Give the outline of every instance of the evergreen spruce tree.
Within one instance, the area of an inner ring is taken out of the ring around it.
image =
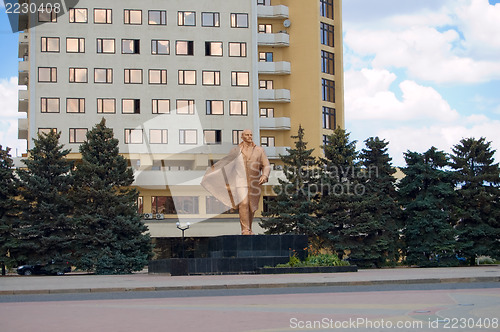
[[[63,145],[59,144],[60,133],[52,132],[47,134],[43,133],[35,139],[33,148],[28,151],[28,159],[23,160],[27,168],[18,170],[20,180],[19,189],[21,214],[20,219],[15,228],[15,234],[18,240],[18,245],[13,254],[18,262],[41,263],[46,263],[52,260],[59,261],[71,261],[73,252],[74,240],[74,228],[68,216],[71,211],[71,202],[68,196],[72,179],[70,174],[71,164],[66,158],[70,150],[63,150]]]
[[[10,148],[4,149],[0,144],[0,267],[4,272],[5,265],[10,266],[14,264],[13,260],[10,256],[12,249],[16,247],[16,239],[13,234],[13,225],[18,213],[17,208],[17,202],[15,198],[17,195],[17,181],[13,171],[14,164],[10,154]]]
[[[475,258],[481,255],[485,255],[500,258],[500,173],[499,164],[494,162],[494,157],[495,150],[491,150],[491,142],[487,142],[484,138],[477,139],[473,138],[461,139],[459,144],[455,145],[452,150],[451,161],[450,165],[454,170],[456,184],[459,188],[457,192],[458,196],[456,207],[456,226],[458,233],[458,241],[461,254],[465,256],[471,265],[475,265]]]
[[[351,211],[355,203],[359,201],[362,189],[359,185],[358,177],[360,173],[360,166],[357,161],[358,157],[358,153],[356,150],[356,141],[349,141],[350,134],[343,129],[337,128],[332,135],[328,136],[328,143],[324,146],[325,158],[321,158],[320,162],[322,171],[320,183],[321,191],[321,197],[318,205],[317,214],[318,220],[317,231],[319,236],[323,242],[323,246],[334,252],[342,259],[345,250],[349,247],[348,241],[345,241],[342,235],[346,228],[351,227]]]
[[[126,161],[119,153],[118,146],[118,140],[114,138],[112,129],[106,127],[104,119],[87,133],[87,139],[80,147],[82,162],[78,164],[75,173],[75,183],[73,196],[75,203],[74,218],[77,225],[78,253],[77,267],[86,270],[94,270],[99,274],[116,274],[129,273],[140,270],[147,264],[152,254],[152,246],[150,236],[137,211],[137,203],[138,193],[136,189],[130,187],[134,180],[133,174]]]
[[[276,194],[273,200],[270,200],[268,204],[268,211],[264,212],[263,216],[268,218],[261,219],[260,226],[266,230],[266,234],[305,234],[311,236],[315,234],[316,225],[315,208],[319,192],[317,184],[317,173],[318,171],[316,158],[312,154],[315,149],[307,149],[307,142],[304,141],[304,130],[300,125],[296,136],[291,136],[295,141],[295,148],[287,149],[289,155],[281,155],[280,158],[284,164],[284,173],[285,179],[278,179],[279,185],[274,186],[273,190]]]
[[[459,263],[455,257],[456,242],[455,238],[456,233],[451,224],[451,206],[455,193],[451,173],[442,169],[448,165],[448,159],[445,153],[433,147],[424,153],[410,152],[405,153],[405,159],[408,166],[402,170],[406,176],[401,181],[399,187],[402,205],[404,209],[404,233],[407,263],[422,266],[450,266]]]
[[[397,224],[399,220],[401,211],[396,199],[395,179],[393,175],[396,171],[391,164],[391,159],[387,152],[388,142],[373,137],[365,140],[366,147],[360,155],[363,168],[361,175],[358,179],[359,184],[363,186],[364,192],[360,199],[354,201],[350,213],[350,221],[349,226],[342,230],[342,238],[345,245],[345,249],[349,250],[349,258],[359,266],[371,267],[375,266],[380,267],[389,261],[393,263],[398,260],[399,237]]]

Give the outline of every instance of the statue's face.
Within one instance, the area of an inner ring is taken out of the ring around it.
[[[244,130],[242,134],[242,140],[247,143],[249,143],[253,142],[253,135],[252,131],[248,130]]]

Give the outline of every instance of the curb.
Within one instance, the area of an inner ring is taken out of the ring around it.
[[[500,282],[500,276],[498,277],[476,277],[413,279],[407,280],[384,280],[362,281],[338,282],[297,283],[278,283],[256,284],[234,284],[212,285],[177,286],[139,287],[126,287],[104,288],[85,288],[71,289],[31,290],[12,290],[0,291],[0,296],[5,295],[30,295],[53,294],[88,293],[130,292],[172,291],[191,290],[219,290],[240,289],[285,288],[312,287],[355,286],[363,286],[391,284],[427,284],[450,283],[461,283]]]

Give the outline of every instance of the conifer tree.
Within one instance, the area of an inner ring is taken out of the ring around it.
[[[362,190],[357,179],[360,173],[360,166],[358,162],[358,153],[356,150],[356,141],[349,141],[350,134],[343,129],[337,128],[332,135],[328,136],[328,142],[324,147],[325,158],[321,158],[320,165],[322,169],[320,183],[321,191],[321,197],[318,205],[317,214],[318,220],[317,231],[325,247],[337,253],[341,259],[344,254],[344,250],[348,247],[342,236],[345,229],[351,225],[351,211],[355,202],[359,201]]]
[[[286,179],[278,179],[279,185],[274,186],[273,190],[276,194],[273,200],[269,201],[268,206],[268,211],[263,213],[264,219],[260,222],[260,226],[266,230],[266,234],[299,234],[314,235],[316,227],[316,219],[314,215],[319,191],[317,184],[317,173],[318,171],[316,158],[312,154],[315,149],[307,149],[307,142],[304,141],[304,130],[300,125],[296,136],[291,136],[295,141],[295,148],[287,149],[289,155],[281,155],[280,158],[283,162],[284,166],[283,172]]]
[[[458,187],[457,192],[458,196],[456,205],[456,226],[458,233],[458,241],[461,254],[465,256],[471,265],[475,264],[476,256],[485,255],[500,258],[500,173],[499,164],[494,162],[494,156],[495,150],[491,150],[491,144],[483,137],[479,139],[471,138],[462,139],[459,144],[455,145],[452,150],[450,166],[454,169],[455,180]]]
[[[13,260],[10,256],[12,249],[16,247],[16,239],[13,234],[13,226],[17,213],[17,202],[15,198],[17,194],[17,180],[13,173],[14,165],[10,153],[10,148],[4,149],[0,144],[0,268],[5,269],[5,265],[9,266],[13,264]]]
[[[360,157],[363,168],[358,180],[365,190],[359,200],[353,201],[353,207],[350,212],[351,218],[350,224],[342,231],[342,240],[345,244],[345,249],[349,250],[349,257],[356,265],[370,267],[375,266],[380,267],[388,261],[395,262],[398,257],[399,234],[397,224],[399,220],[401,210],[396,199],[395,179],[393,175],[396,171],[391,164],[391,159],[387,152],[387,147],[389,143],[376,137],[365,140],[366,148],[362,150]]]
[[[124,157],[119,155],[118,140],[113,137],[113,131],[105,125],[105,118],[87,133],[87,139],[80,147],[82,162],[78,164],[75,173],[75,183],[73,196],[75,203],[74,219],[77,225],[78,253],[77,267],[86,270],[94,270],[99,274],[110,274],[129,273],[140,270],[146,265],[152,254],[151,240],[146,226],[141,222],[141,218],[137,211],[138,191],[130,186],[134,180],[132,171]]]
[[[74,228],[68,216],[71,211],[71,202],[68,196],[72,180],[70,173],[71,163],[65,158],[70,150],[63,150],[63,145],[59,144],[60,133],[52,132],[43,133],[35,139],[33,148],[28,151],[28,159],[23,160],[27,168],[18,170],[20,180],[19,189],[21,214],[20,219],[15,228],[15,234],[18,240],[18,245],[14,252],[14,256],[18,262],[41,263],[46,263],[52,260],[61,261],[71,260],[74,242]]]
[[[401,181],[399,187],[402,205],[404,209],[404,234],[407,263],[422,266],[450,266],[458,263],[455,257],[456,242],[455,238],[456,233],[451,224],[451,205],[455,194],[450,172],[443,169],[448,163],[448,158],[444,152],[438,151],[434,146],[422,154],[415,152],[405,152],[405,159],[408,166],[402,170],[406,176]]]

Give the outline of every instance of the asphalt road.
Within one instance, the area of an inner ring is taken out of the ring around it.
[[[194,290],[151,292],[133,292],[66,294],[18,295],[0,297],[0,330],[8,332],[57,331],[67,330],[75,332],[102,331],[145,331],[149,332],[164,331],[203,331],[209,332],[242,331],[267,332],[312,330],[331,331],[500,331],[500,285],[496,283],[458,283],[454,284],[432,284],[291,288],[216,290]]]

